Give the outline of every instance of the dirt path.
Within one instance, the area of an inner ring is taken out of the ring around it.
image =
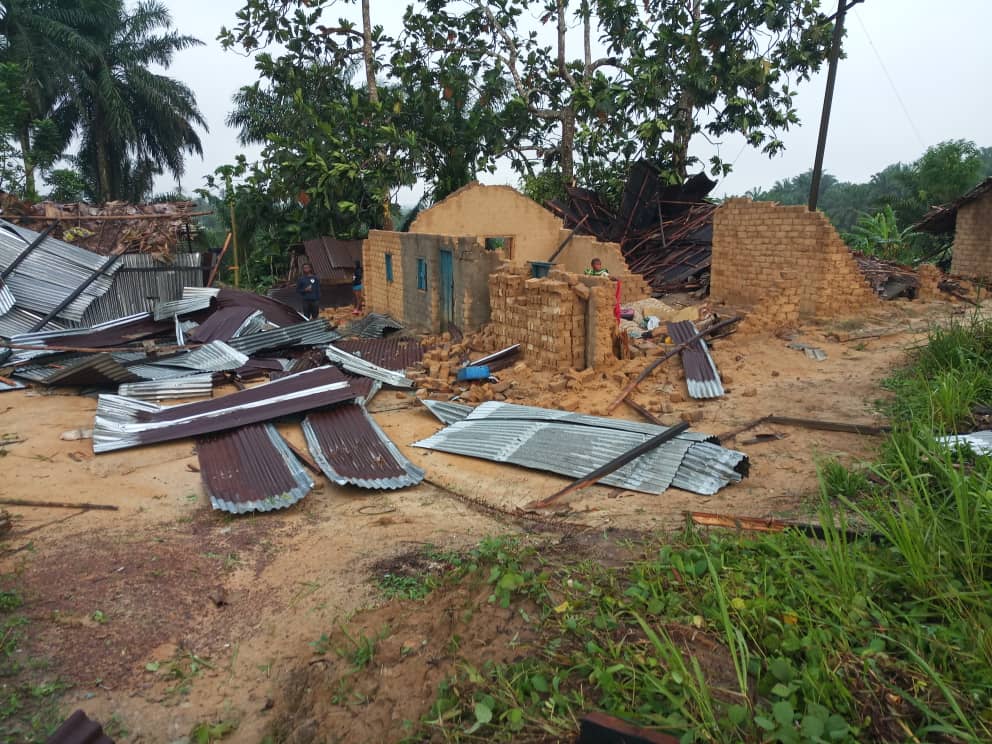
[[[274,713],[270,707],[280,680],[312,656],[312,643],[355,611],[380,601],[369,578],[373,564],[427,542],[450,548],[470,545],[484,535],[521,530],[519,524],[497,521],[430,484],[399,492],[374,493],[339,488],[318,477],[318,490],[289,510],[238,517],[211,511],[200,484],[191,441],[93,456],[90,441],[62,441],[62,431],[91,427],[95,400],[81,396],[22,391],[0,394],[0,433],[25,438],[0,457],[0,494],[16,498],[75,500],[118,505],[119,511],[72,512],[16,507],[14,534],[6,540],[0,571],[24,593],[32,640],[19,653],[50,658],[50,672],[73,684],[62,703],[66,712],[81,706],[93,718],[116,721],[119,741],[172,742],[186,736],[198,721],[239,720],[230,741],[259,742]],[[882,395],[877,382],[897,367],[920,334],[903,334],[843,344],[825,338],[832,328],[808,328],[796,339],[826,350],[828,359],[817,363],[776,337],[737,334],[713,343],[713,355],[725,379],[729,395],[711,403],[685,401],[677,363],[643,384],[637,398],[669,421],[684,413],[697,418],[694,429],[717,434],[766,414],[872,421],[874,401]],[[710,498],[672,490],[658,497],[593,486],[570,499],[568,520],[594,528],[649,529],[676,526],[685,508],[759,516],[805,514],[816,489],[815,459],[822,456],[860,457],[872,451],[872,438],[765,426],[786,438],[758,445],[737,445],[752,456],[751,478]],[[408,456],[427,469],[429,478],[445,488],[510,509],[561,488],[563,478],[411,447],[411,443],[437,430],[439,424],[406,394],[383,392],[371,405],[375,418]],[[600,413],[622,384],[614,371],[562,396],[546,393],[549,376],[510,372],[509,400]],[[888,324],[947,318],[953,305],[900,302],[888,304]],[[282,427],[295,444],[304,444],[297,425]],[[641,369],[644,360],[619,365],[626,373]],[[624,406],[617,415],[638,417]]]

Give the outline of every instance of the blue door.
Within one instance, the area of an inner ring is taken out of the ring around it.
[[[452,251],[441,250],[439,263],[440,275],[440,285],[439,289],[440,299],[441,327],[445,331],[454,321],[454,291],[453,260]]]

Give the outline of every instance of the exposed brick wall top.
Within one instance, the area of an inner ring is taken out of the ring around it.
[[[784,206],[771,202],[754,202],[749,199],[737,198],[726,201],[715,213],[710,291],[713,300],[768,313],[774,307],[774,322],[781,325],[796,324],[801,319],[856,315],[878,306],[879,302],[846,245],[826,217],[820,212],[810,212],[803,206]]]

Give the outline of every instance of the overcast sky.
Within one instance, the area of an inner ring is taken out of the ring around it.
[[[842,180],[863,181],[892,162],[913,162],[928,146],[949,139],[971,139],[981,146],[992,146],[992,97],[989,93],[988,73],[992,66],[992,45],[988,42],[992,21],[992,0],[866,0],[847,15],[846,55],[839,67],[824,168]],[[179,31],[200,37],[207,45],[178,54],[169,74],[191,85],[211,130],[203,136],[204,158],[189,159],[182,185],[187,192],[203,185],[203,177],[244,151],[251,158],[258,149],[245,150],[237,142],[234,131],[224,125],[234,91],[257,78],[251,58],[223,51],[215,38],[222,25],[232,26],[242,0],[166,0]],[[727,137],[719,145],[719,154],[734,165],[734,171],[717,186],[715,195],[740,194],[754,186],[766,187],[812,167],[826,75],[825,71],[801,87],[796,102],[802,124],[783,134],[786,153],[771,159],[752,149],[742,147],[743,139]],[[373,19],[394,33],[409,0],[371,0]],[[516,184],[516,176],[507,166],[496,174],[480,177],[484,182]],[[692,152],[705,161],[716,149],[700,137],[693,140]],[[157,182],[159,192],[175,187],[170,177]],[[824,0],[824,6],[834,7],[835,0]],[[349,11],[345,6],[331,18]],[[416,200],[401,196],[401,203]]]

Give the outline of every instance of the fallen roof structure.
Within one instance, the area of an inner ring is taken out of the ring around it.
[[[931,208],[912,228],[914,231],[938,234],[955,232],[958,210],[963,206],[977,200],[986,194],[992,192],[992,177],[989,177],[960,197],[946,204]]]
[[[309,414],[302,425],[310,452],[326,476],[339,485],[350,485],[373,489],[396,489],[416,485],[424,479],[424,471],[408,460],[389,439],[361,405],[343,404],[327,410]]]
[[[694,338],[681,352],[681,359],[683,364],[689,396],[695,399],[709,399],[721,397],[725,394],[720,376],[704,338],[695,338],[700,333],[692,321],[680,321],[667,323],[668,334],[675,344],[684,344]]]
[[[487,402],[475,408],[467,416],[414,446],[465,455],[557,473],[574,478],[582,477],[666,430],[656,425],[497,402]],[[746,454],[721,447],[708,435],[686,432],[603,478],[602,483],[627,489],[659,494],[671,486],[710,496],[729,483],[738,482],[748,474],[749,462]],[[455,413],[449,409],[444,415]]]
[[[370,313],[364,317],[353,321],[345,328],[345,335],[367,338],[381,338],[387,331],[404,329],[403,324],[395,320],[388,315],[376,313]]]
[[[620,208],[614,212],[594,191],[567,187],[568,200],[548,202],[547,207],[564,220],[564,226],[579,233],[591,234],[600,240],[619,243],[630,271],[641,275],[656,293],[707,286],[712,250],[712,222],[716,205],[704,200],[716,184],[702,173],[688,178],[682,185],[669,185],[661,179],[658,167],[649,161],[641,160],[632,167],[622,196]]]
[[[236,428],[248,424],[262,422],[355,399],[355,394],[349,383],[337,369],[323,367],[292,375],[217,399],[163,408],[153,403],[114,395],[103,395],[99,397],[94,428],[93,448],[96,454],[125,448],[197,436]]]
[[[298,502],[314,487],[314,483],[272,424],[253,424],[230,431],[203,437],[197,439],[197,452],[201,476],[212,505],[215,509],[236,514],[258,511],[269,511],[286,508]]]
[[[111,288],[114,275],[120,266],[119,262],[111,263],[106,256],[99,255],[73,245],[0,220],[0,269],[7,270],[4,279],[19,308],[45,316],[56,311],[59,319],[80,323],[88,307]]]

